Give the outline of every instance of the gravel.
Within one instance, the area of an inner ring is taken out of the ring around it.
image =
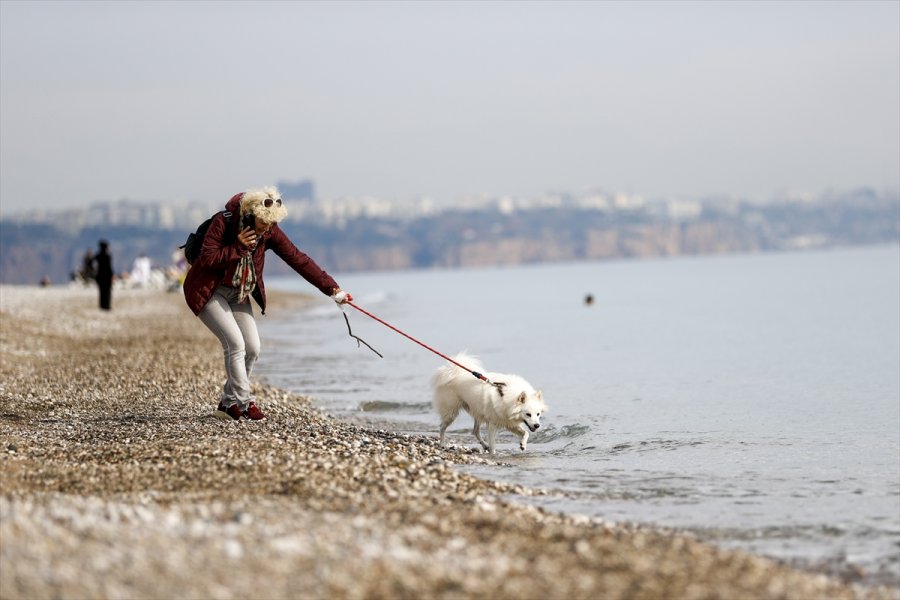
[[[857,587],[742,552],[719,549],[684,535],[551,512],[516,500],[542,491],[478,479],[455,470],[453,465],[490,460],[468,448],[441,449],[432,436],[411,436],[335,420],[315,410],[307,398],[256,383],[254,392],[268,420],[227,422],[212,416],[223,381],[222,351],[214,338],[188,310],[180,295],[148,290],[115,290],[111,313],[100,312],[95,290],[79,288],[32,288],[1,286],[0,297],[0,598],[517,598],[898,598],[897,589]],[[276,294],[268,313],[286,310],[304,298]]]

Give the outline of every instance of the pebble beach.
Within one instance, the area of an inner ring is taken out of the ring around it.
[[[112,312],[99,311],[94,288],[0,286],[0,597],[4,599],[61,598],[324,599],[328,598],[703,599],[812,599],[900,598],[897,588],[863,587],[738,551],[724,550],[675,532],[549,512],[522,500],[546,492],[479,479],[457,471],[455,465],[493,460],[470,447],[440,448],[435,436],[410,436],[334,419],[316,410],[311,400],[256,382],[254,392],[267,420],[228,422],[213,417],[224,376],[220,345],[187,308],[181,294],[149,290],[115,290]],[[274,319],[306,300],[303,296],[272,295],[266,319]]]

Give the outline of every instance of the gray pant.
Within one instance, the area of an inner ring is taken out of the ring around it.
[[[251,394],[249,377],[260,352],[260,341],[250,301],[241,304],[237,303],[238,289],[220,286],[198,316],[201,320],[221,342],[224,352],[225,369],[227,378],[220,401],[227,408],[236,403],[243,411],[254,398]]]

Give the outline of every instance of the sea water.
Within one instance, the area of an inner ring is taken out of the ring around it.
[[[827,251],[542,265],[506,268],[340,274],[336,278],[360,306],[446,355],[466,350],[480,358],[488,371],[518,373],[543,390],[549,409],[524,454],[511,434],[500,435],[499,465],[464,467],[479,476],[550,490],[539,502],[549,508],[620,521],[650,523],[687,531],[725,547],[738,547],[804,565],[861,576],[867,581],[900,586],[900,247],[891,246]],[[380,358],[350,337],[340,310],[324,296],[309,309],[260,319],[264,348],[257,373],[271,383],[312,397],[333,416],[367,419],[400,431],[437,435],[438,418],[431,408],[430,378],[443,359],[351,308],[346,309],[353,332],[385,356]],[[463,414],[451,428],[454,443],[475,445],[469,416]],[[318,293],[299,277],[268,279],[270,289]]]

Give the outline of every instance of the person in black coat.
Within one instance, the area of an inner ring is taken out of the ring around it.
[[[108,243],[104,240],[99,240],[99,252],[94,258],[94,262],[96,263],[95,276],[99,289],[99,305],[102,310],[111,310],[111,291],[113,280],[113,276],[112,257],[108,250]]]

